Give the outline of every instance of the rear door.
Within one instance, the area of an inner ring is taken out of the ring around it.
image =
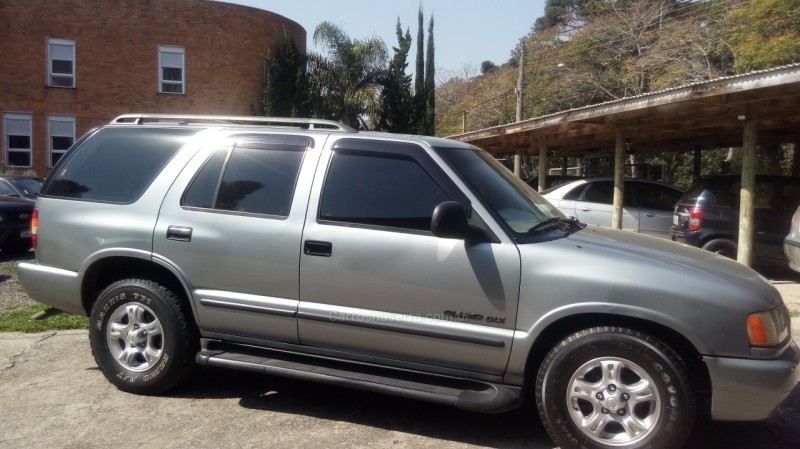
[[[680,199],[682,192],[669,186],[648,182],[626,181],[626,185],[631,184],[636,203],[638,207],[639,221],[639,233],[665,238],[669,238],[669,231],[673,221],[673,213],[675,205]]]
[[[393,359],[401,366],[416,363],[501,375],[507,364],[516,315],[520,275],[519,251],[511,241],[498,239],[496,243],[468,243],[462,240],[438,238],[430,232],[430,219],[435,206],[444,201],[453,200],[468,204],[467,199],[426,152],[417,144],[350,139],[344,139],[323,156],[322,166],[327,165],[327,174],[316,179],[303,237],[304,251],[301,257],[301,299],[298,324],[302,344],[341,351],[355,357],[380,357],[384,362]]]
[[[585,223],[611,227],[613,208],[613,194],[614,188],[613,181],[593,181],[575,204],[575,215],[581,222]],[[634,205],[629,183],[625,182],[623,198],[623,208],[622,229],[637,232],[639,231],[638,216],[638,211]]]
[[[298,264],[302,230],[311,182],[319,153],[312,139],[304,136],[250,134],[233,137],[219,145],[211,145],[197,156],[177,179],[164,201],[154,235],[154,256],[181,271],[193,294],[198,325],[208,336],[218,335],[230,339],[245,338],[297,342],[296,314],[299,296]]]

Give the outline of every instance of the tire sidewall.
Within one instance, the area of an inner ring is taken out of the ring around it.
[[[166,304],[160,294],[144,285],[138,285],[132,281],[123,281],[114,284],[101,293],[92,310],[89,335],[93,354],[98,365],[109,381],[122,390],[147,394],[157,392],[167,388],[163,383],[170,382],[168,374],[179,357],[177,353],[179,349],[177,320],[174,310]],[[156,363],[145,371],[134,371],[126,368],[113,357],[108,344],[107,335],[110,318],[117,309],[134,303],[138,303],[150,309],[159,321],[162,328],[162,353]]]
[[[551,352],[542,368],[537,386],[537,395],[540,415],[549,424],[551,436],[564,448],[610,448],[621,447],[601,444],[586,437],[574,422],[569,410],[570,405],[566,398],[570,380],[577,370],[588,361],[605,357],[614,357],[624,359],[639,365],[651,377],[660,396],[660,418],[647,437],[624,447],[628,449],[633,448],[662,449],[671,448],[682,443],[693,420],[694,410],[681,369],[660,349],[649,341],[627,334],[598,332],[585,334],[575,339],[565,341]]]
[[[737,246],[735,242],[725,239],[715,239],[704,244],[702,248],[706,250],[720,255],[729,258],[735,259],[737,252]]]

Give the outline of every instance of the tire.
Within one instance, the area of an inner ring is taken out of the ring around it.
[[[709,241],[702,246],[701,248],[709,251],[732,259],[736,259],[738,251],[737,244],[730,240],[721,238],[719,239],[714,239]]]
[[[108,380],[121,390],[139,394],[158,394],[175,386],[188,377],[196,366],[194,360],[199,340],[179,297],[168,289],[152,281],[137,279],[129,279],[115,282],[100,293],[92,309],[89,336],[93,355],[100,369]]]
[[[690,387],[684,363],[676,353],[657,339],[637,331],[615,327],[596,327],[575,333],[558,343],[547,355],[538,372],[536,383],[536,402],[540,417],[551,438],[563,449],[580,449],[639,448],[658,449],[679,448],[685,440],[693,424],[695,415],[695,396]]]

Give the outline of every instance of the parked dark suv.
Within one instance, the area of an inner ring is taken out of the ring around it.
[[[30,250],[32,246],[31,231],[31,219],[33,214],[35,202],[31,200],[23,198],[13,198],[0,194],[0,250],[3,254],[0,256],[10,256],[24,253]]]
[[[737,256],[738,229],[739,225],[740,175],[723,175],[698,178],[676,204],[670,233],[672,240],[698,247],[732,258]],[[792,215],[800,202],[800,178],[793,177],[758,175],[756,179],[753,244],[753,266],[787,266],[787,261],[782,247],[784,237],[788,234]]]

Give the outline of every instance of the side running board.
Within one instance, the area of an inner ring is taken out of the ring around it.
[[[467,410],[485,413],[499,413],[518,407],[522,401],[521,388],[517,387],[402,370],[395,370],[371,365],[357,364],[291,353],[220,342],[216,340],[202,339],[202,349],[196,356],[197,363],[201,365],[221,367],[281,376],[409,398],[447,405]]]

